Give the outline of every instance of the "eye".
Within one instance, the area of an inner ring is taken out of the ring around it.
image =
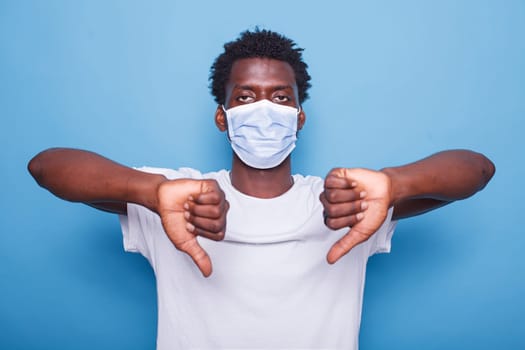
[[[254,102],[254,97],[246,95],[241,95],[236,98],[237,101],[243,103],[250,103]]]
[[[285,95],[277,95],[273,97],[273,102],[276,103],[285,103],[291,101],[291,98],[289,96]]]

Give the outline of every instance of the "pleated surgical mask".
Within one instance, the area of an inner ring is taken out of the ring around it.
[[[292,107],[273,103],[268,100],[264,99],[259,101],[234,107],[227,110],[223,108],[226,114],[229,139],[233,150],[243,162],[251,167],[261,169],[267,169],[275,167],[282,163],[295,147],[299,109]]]

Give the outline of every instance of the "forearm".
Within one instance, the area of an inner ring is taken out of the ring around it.
[[[56,148],[44,151],[35,156],[28,164],[29,171],[39,185],[47,189],[57,196],[68,201],[81,202],[97,207],[97,203],[126,203],[130,202],[139,204],[156,211],[157,205],[157,191],[159,184],[166,180],[164,176],[160,175],[144,173],[119,164],[94,153],[86,151],[71,149]]]
[[[390,177],[392,186],[391,205],[395,206],[413,199],[433,199],[439,202],[445,203],[469,197],[484,187],[494,174],[495,168],[492,162],[481,154],[465,150],[453,150],[438,153],[416,162],[402,166],[382,169]]]

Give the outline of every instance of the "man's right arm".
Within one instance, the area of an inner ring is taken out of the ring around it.
[[[58,148],[53,148],[44,151],[35,156],[28,164],[28,169],[39,185],[47,189],[52,193],[62,199],[74,202],[81,202],[102,210],[126,215],[127,202],[136,203],[158,212],[158,187],[167,179],[162,175],[145,173],[119,164],[92,152],[74,149]]]
[[[28,163],[28,169],[39,185],[47,189],[60,198],[74,202],[81,202],[102,210],[126,215],[128,203],[134,203],[146,207],[159,215],[165,232],[176,248],[188,254],[206,277],[212,273],[211,259],[199,244],[196,238],[200,236],[219,241],[224,238],[226,226],[226,216],[229,206],[224,193],[215,180],[209,179],[196,180],[190,179],[180,179],[168,181],[163,175],[142,172],[119,164],[92,152],[74,149],[54,148],[39,153]]]

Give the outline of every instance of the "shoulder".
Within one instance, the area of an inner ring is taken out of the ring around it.
[[[321,177],[310,175],[293,174],[294,186],[298,187],[302,191],[310,191],[314,194],[319,195],[323,190],[324,181]]]
[[[183,178],[196,179],[201,179],[210,178],[215,179],[227,176],[227,171],[223,170],[215,172],[203,173],[196,169],[188,167],[183,167],[176,169],[157,167],[144,166],[140,167],[135,167],[134,169],[145,172],[155,174],[159,174],[164,175],[167,179],[171,180]]]

